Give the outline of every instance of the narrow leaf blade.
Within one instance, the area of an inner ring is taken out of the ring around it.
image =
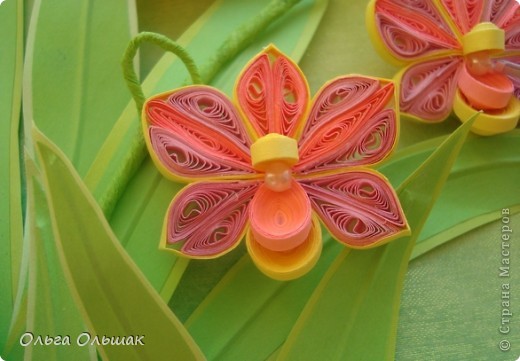
[[[27,69],[25,105],[27,110],[25,116],[34,119],[38,127],[58,145],[70,159],[80,174],[85,174],[105,138],[130,97],[120,73],[120,60],[126,46],[137,27],[136,19],[130,14],[135,13],[133,1],[87,1],[83,2],[55,0],[37,1],[32,16],[37,18],[31,24],[27,45],[29,57],[26,63]]]
[[[39,172],[33,160],[26,157],[28,205],[27,224],[27,234],[29,245],[29,262],[26,322],[24,330],[18,337],[18,343],[24,343],[23,351],[25,360],[55,360],[62,359],[97,360],[95,346],[89,345],[82,347],[77,344],[77,336],[86,331],[84,323],[65,280],[59,261],[52,231],[50,217],[44,192],[41,183]],[[53,342],[47,344],[36,341],[39,336],[52,338]],[[54,341],[64,343],[57,346]]]
[[[520,131],[516,130],[508,133],[493,137],[481,137],[470,134],[452,170],[444,188],[431,211],[430,215],[421,233],[418,238],[412,254],[412,259],[427,252],[431,249],[452,239],[470,230],[499,218],[501,209],[506,206],[512,206],[520,203],[520,193],[512,191],[520,181]],[[407,170],[415,169],[437,148],[446,137],[439,137],[404,149],[396,153],[392,160],[382,166],[380,170],[395,184],[401,183]],[[471,197],[466,196],[471,193]]]
[[[174,355],[183,360],[200,360],[204,358],[184,328],[163,302],[128,256],[112,232],[96,203],[62,152],[38,131],[34,131],[35,146],[37,150],[44,174],[44,185],[57,247],[63,269],[74,296],[92,336],[116,336],[133,338],[135,343],[141,335],[144,345],[123,347],[115,345],[99,345],[98,349],[104,359],[123,360],[157,360],[167,355]]]
[[[398,313],[399,309],[400,295],[411,251],[425,221],[444,184],[469,131],[472,121],[468,121],[449,137],[397,190],[402,205],[413,233],[409,236],[395,241],[387,245],[366,251],[346,250],[339,255],[314,292],[287,339],[278,356],[277,360],[298,360],[303,358],[336,360],[353,359],[363,359],[386,360],[394,357]],[[322,345],[318,348],[312,346],[317,344]]]
[[[0,39],[0,47],[2,54],[0,58],[0,119],[0,247],[0,288],[2,292],[0,298],[0,351],[4,349],[14,305],[14,300],[18,287],[22,245],[22,190],[19,154],[19,126],[20,122],[23,43],[23,17],[22,0],[18,1],[10,1],[0,7],[0,24],[2,24],[2,35]]]

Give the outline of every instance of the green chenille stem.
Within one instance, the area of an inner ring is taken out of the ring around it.
[[[207,64],[201,70],[202,79],[205,83],[209,83],[224,65],[232,59],[242,50],[254,41],[254,37],[301,0],[272,0],[254,19],[243,24],[230,34]]]
[[[123,75],[127,85],[133,97],[137,107],[138,114],[140,114],[145,100],[145,97],[140,83],[133,65],[133,60],[140,45],[144,42],[150,42],[160,47],[166,51],[172,52],[174,54],[179,57],[186,67],[194,84],[202,83],[199,71],[194,61],[187,51],[180,45],[163,35],[150,32],[141,32],[131,40],[124,54],[122,64]]]
[[[227,63],[254,40],[255,36],[266,28],[270,24],[280,17],[301,0],[273,0],[256,16],[246,22],[231,33],[208,62],[201,69],[199,78],[191,74],[193,82],[209,83],[220,70]],[[146,154],[144,140],[138,123],[136,121],[133,138],[128,145],[127,156],[122,163],[118,164],[118,169],[110,184],[98,194],[94,191],[96,197],[106,216],[110,216],[128,182],[140,165]],[[127,54],[135,51],[138,45],[135,39],[130,43],[124,62],[130,61],[130,65],[123,65],[123,71],[131,92],[134,97],[139,115],[145,98],[140,85],[133,70],[133,56]],[[197,68],[188,54],[184,62],[190,72],[190,64],[193,64],[192,70]],[[134,77],[128,78],[128,74],[134,73]]]

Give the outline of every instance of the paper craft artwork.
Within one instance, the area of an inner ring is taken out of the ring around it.
[[[245,234],[248,253],[259,269],[275,279],[286,280],[298,277],[310,270],[319,258],[322,245],[319,218],[337,241],[354,248],[367,248],[377,246],[409,233],[408,226],[396,194],[384,176],[369,168],[385,159],[397,143],[398,133],[394,85],[390,81],[358,76],[344,76],[331,81],[321,88],[311,105],[307,82],[298,66],[273,46],[269,46],[253,59],[240,74],[234,90],[234,103],[215,88],[202,85],[188,86],[149,98],[143,108],[143,129],[151,157],[164,175],[172,180],[190,183],[172,201],[165,218],[161,247],[187,257],[200,259],[217,257],[234,249]]]
[[[427,122],[438,122],[443,120],[453,111],[461,121],[468,120],[476,111],[483,110],[472,129],[476,134],[491,135],[506,132],[515,128],[520,117],[520,4],[517,0],[438,0],[371,0],[367,10],[367,23],[372,40],[381,54],[392,63],[406,66],[395,76],[400,88],[400,108],[402,112],[414,118]]]

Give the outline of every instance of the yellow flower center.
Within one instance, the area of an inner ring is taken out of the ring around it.
[[[274,191],[280,192],[289,189],[292,183],[292,174],[291,167],[297,163],[299,159],[297,141],[292,138],[275,133],[270,133],[260,138],[251,145],[251,158],[253,167],[257,170],[265,173],[264,180],[267,187]]]

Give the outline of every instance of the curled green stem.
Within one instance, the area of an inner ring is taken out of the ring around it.
[[[122,62],[123,76],[137,106],[138,114],[141,112],[145,99],[143,91],[133,65],[133,60],[140,45],[144,42],[150,42],[174,54],[179,57],[186,67],[194,84],[202,83],[202,81],[199,70],[190,54],[182,46],[163,35],[150,32],[141,32],[131,40],[124,54]]]

